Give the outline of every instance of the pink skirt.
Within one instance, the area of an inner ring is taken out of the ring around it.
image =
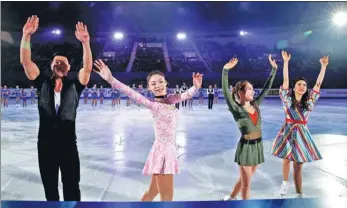
[[[180,173],[178,161],[177,156],[177,152],[175,144],[167,143],[155,142],[152,147],[147,158],[142,174],[144,175],[163,174],[172,174],[172,175]]]

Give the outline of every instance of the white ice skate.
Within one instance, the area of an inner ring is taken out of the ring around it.
[[[233,198],[229,195],[225,195],[227,196],[221,198],[222,202],[223,201],[236,200],[238,198]]]
[[[282,196],[286,195],[290,185],[290,182],[286,181],[283,181],[280,191],[280,195]]]

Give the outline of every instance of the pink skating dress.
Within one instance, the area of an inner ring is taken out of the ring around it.
[[[114,79],[111,84],[112,86],[131,98],[132,99],[150,109],[154,122],[155,140],[147,158],[142,174],[144,175],[163,174],[179,174],[180,172],[177,156],[177,152],[175,144],[176,130],[177,118],[178,114],[174,104],[192,98],[199,90],[194,86],[182,94],[173,94],[169,95],[160,102],[156,101],[152,101],[127,86],[116,79]]]

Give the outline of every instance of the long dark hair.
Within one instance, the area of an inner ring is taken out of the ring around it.
[[[297,82],[300,81],[305,81],[307,86],[307,90],[306,91],[303,95],[300,101],[300,108],[301,106],[304,110],[308,110],[309,108],[308,104],[309,96],[308,83],[306,79],[302,77],[300,78],[298,78],[293,81],[292,94],[291,92],[292,106],[294,109],[297,106],[298,102],[295,97],[294,89]]]

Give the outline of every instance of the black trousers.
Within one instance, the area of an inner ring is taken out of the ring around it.
[[[208,109],[212,109],[213,105],[214,95],[213,94],[209,94],[208,97]]]
[[[180,103],[179,102],[175,104],[175,106],[178,110],[179,109]]]
[[[47,201],[59,201],[58,183],[59,173],[60,168],[63,188],[64,201],[81,201],[81,195],[79,186],[80,178],[80,166],[79,155],[76,142],[65,144],[67,143],[61,144],[45,144],[38,142],[38,156],[40,173],[42,182],[44,187],[45,195]]]
[[[182,107],[186,107],[187,105],[187,100],[183,100],[185,101],[182,101]]]

